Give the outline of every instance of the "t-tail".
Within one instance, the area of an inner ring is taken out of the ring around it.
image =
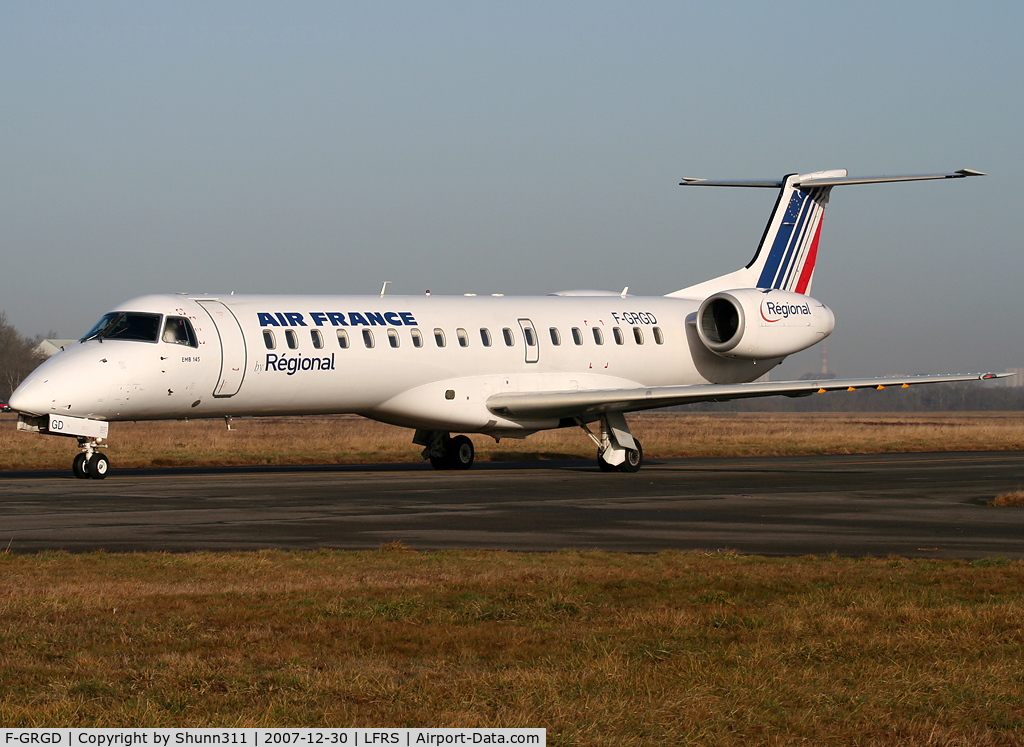
[[[805,295],[810,293],[818,251],[823,216],[832,187],[841,185],[956,178],[985,175],[977,170],[963,169],[952,173],[898,176],[848,177],[846,170],[821,171],[807,174],[790,174],[781,180],[761,181],[717,181],[684,177],[680,185],[780,188],[779,196],[754,257],[746,267],[729,274],[668,294],[668,296],[701,299],[720,291],[742,288],[788,291]]]

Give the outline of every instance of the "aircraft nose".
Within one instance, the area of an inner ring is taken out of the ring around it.
[[[52,410],[54,403],[54,395],[51,387],[48,382],[37,375],[26,380],[13,392],[8,403],[12,410],[21,413],[36,415],[42,415]]]

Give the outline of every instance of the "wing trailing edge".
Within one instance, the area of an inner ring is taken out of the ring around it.
[[[738,384],[720,384],[620,389],[493,394],[486,402],[489,411],[504,417],[519,419],[579,418],[583,419],[612,412],[627,412],[712,401],[719,402],[740,399],[773,396],[798,397],[839,390],[878,389],[894,386],[908,387],[913,385],[998,379],[1014,375],[1010,373],[981,373],[962,375],[937,375],[851,379],[832,379],[816,381],[761,382]]]

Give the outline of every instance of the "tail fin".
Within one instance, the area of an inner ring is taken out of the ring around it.
[[[823,215],[832,187],[841,185],[950,178],[984,175],[976,171],[963,169],[953,173],[908,176],[848,177],[846,170],[823,171],[800,175],[791,174],[778,181],[712,181],[701,179],[684,179],[681,185],[763,187],[780,187],[779,196],[756,253],[750,263],[740,270],[675,292],[668,296],[702,299],[716,292],[740,288],[780,289],[809,295],[814,272]]]
[[[770,218],[757,251],[747,268],[756,279],[753,287],[764,289],[779,289],[804,294],[809,294],[815,265],[823,215],[832,187],[798,187],[795,183],[808,178],[847,177],[846,169],[801,176],[789,175],[784,180],[776,206]]]

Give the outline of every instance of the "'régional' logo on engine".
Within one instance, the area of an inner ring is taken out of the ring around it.
[[[770,323],[774,323],[792,316],[808,316],[812,314],[808,303],[800,304],[796,304],[778,303],[764,298],[761,303],[760,312],[763,320]]]

